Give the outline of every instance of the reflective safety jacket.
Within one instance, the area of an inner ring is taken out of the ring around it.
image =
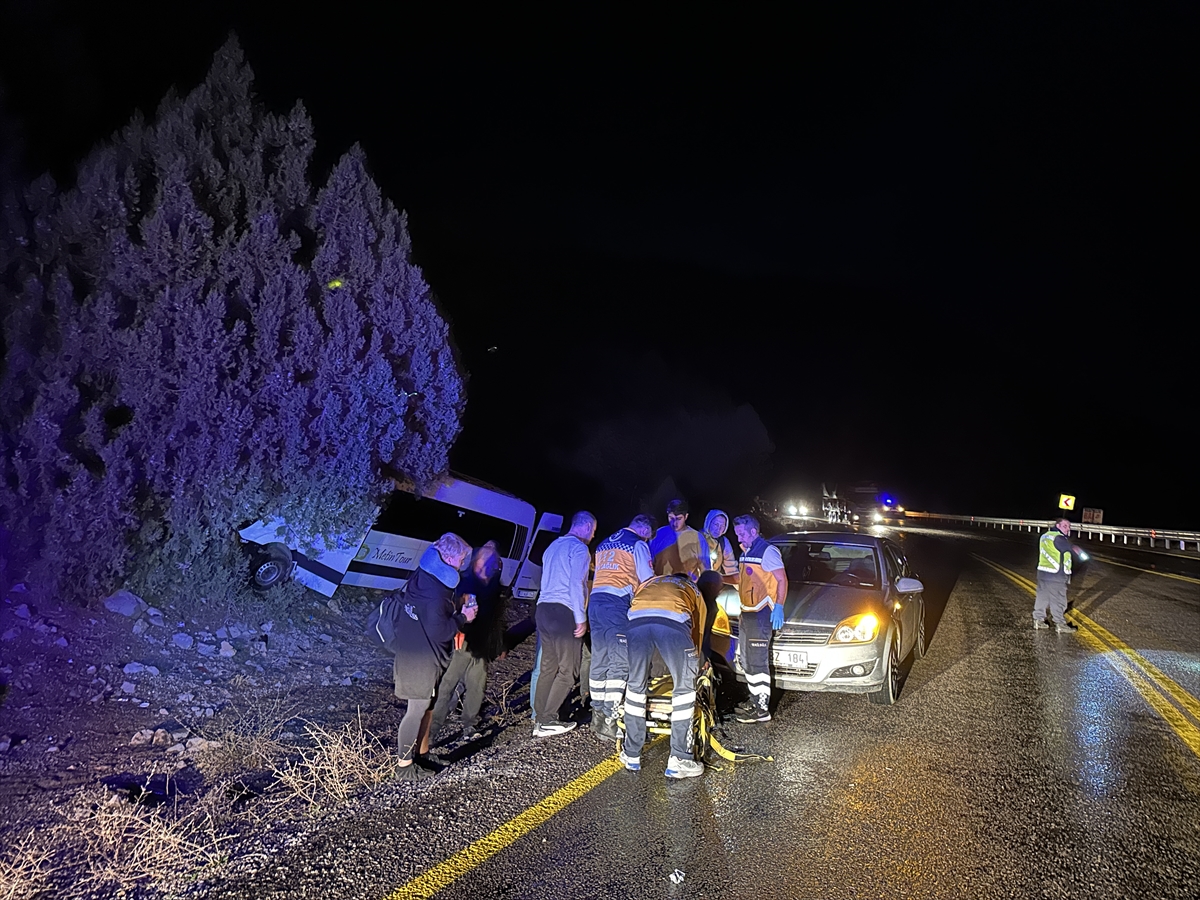
[[[1041,535],[1039,542],[1039,554],[1038,571],[1053,574],[1061,573],[1069,578],[1072,571],[1072,555],[1069,542],[1065,536],[1055,528]]]
[[[759,536],[748,550],[744,552],[739,561],[739,593],[742,611],[756,611],[768,606],[773,608],[779,581],[773,572],[779,569],[768,569],[764,567],[764,557],[771,550],[775,551],[774,557],[778,558],[778,550],[764,538]]]
[[[600,543],[596,550],[594,560],[594,578],[591,597],[601,593],[622,597],[628,600],[633,596],[639,586],[654,576],[648,543],[626,527],[615,533]]]
[[[670,525],[660,527],[650,542],[654,571],[656,575],[671,575],[685,572],[694,580],[704,571],[709,568],[709,546],[706,538],[690,526],[686,526],[676,533]]]
[[[685,576],[673,575],[654,577],[641,586],[634,596],[628,615],[631,622],[652,617],[663,618],[690,625],[694,645],[698,648],[702,646],[705,624],[706,610],[705,601],[693,582]]]

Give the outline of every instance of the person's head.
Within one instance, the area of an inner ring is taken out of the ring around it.
[[[573,515],[569,533],[589,544],[594,537],[597,525],[596,517],[588,511],[581,510]]]
[[[714,538],[718,538],[725,534],[728,528],[728,517],[722,510],[713,510],[708,513],[705,524],[705,531]]]
[[[489,540],[475,551],[472,563],[472,570],[476,577],[485,582],[489,581],[500,568],[502,564],[497,547],[494,542]]]
[[[649,516],[643,515],[637,515],[632,519],[627,527],[631,531],[639,536],[642,540],[649,540],[653,534],[653,524]]]
[[[734,529],[739,542],[747,550],[759,535],[760,524],[756,517],[749,515],[742,515],[734,519]]]
[[[461,569],[472,552],[472,548],[465,540],[453,533],[445,533],[433,545],[445,563],[456,570]]]
[[[669,502],[666,509],[668,523],[674,531],[679,532],[686,526],[689,510],[687,502],[679,497]]]
[[[1065,517],[1059,517],[1054,523],[1054,527],[1065,536],[1069,536],[1071,531],[1071,522]]]

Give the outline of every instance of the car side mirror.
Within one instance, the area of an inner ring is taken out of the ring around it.
[[[898,593],[905,594],[918,593],[923,592],[923,586],[922,582],[915,578],[907,577],[901,577],[896,582],[896,589]]]

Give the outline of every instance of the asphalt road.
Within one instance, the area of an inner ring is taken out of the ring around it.
[[[727,765],[693,781],[669,782],[662,776],[668,749],[662,741],[645,750],[642,773],[627,773],[586,731],[534,742],[524,720],[486,750],[453,766],[425,785],[387,788],[306,836],[250,877],[214,886],[205,896],[266,897],[625,898],[1103,897],[1196,898],[1200,889],[1200,563],[1179,557],[1155,573],[1133,567],[1164,560],[1141,555],[1090,561],[1070,589],[1082,632],[1064,635],[1030,628],[1032,597],[1019,579],[1033,577],[1033,536],[959,533],[893,529],[926,587],[929,654],[910,668],[896,706],[876,707],[859,695],[786,693],[769,725],[728,725],[728,742],[773,755],[775,761]]]

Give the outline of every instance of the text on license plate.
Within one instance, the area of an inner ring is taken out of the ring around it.
[[[807,652],[801,651],[773,650],[774,664],[795,668],[803,668],[807,667]]]

